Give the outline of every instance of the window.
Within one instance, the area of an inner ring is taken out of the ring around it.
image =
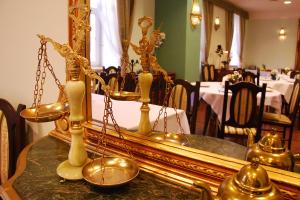
[[[91,27],[90,38],[90,58],[92,67],[97,67],[106,66],[104,67],[113,66],[120,66],[120,62],[122,51],[119,33],[118,21],[117,10],[117,0],[91,0],[90,7],[91,5],[90,23]]]
[[[232,66],[235,66],[240,67],[240,54],[241,44],[240,37],[241,39],[240,30],[240,16],[236,14],[234,14],[234,20],[233,18],[234,28],[232,42],[232,44],[230,54],[231,60],[229,64]]]

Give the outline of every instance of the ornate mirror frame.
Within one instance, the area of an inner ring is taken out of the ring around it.
[[[248,162],[199,150],[177,145],[167,142],[156,142],[152,141],[146,137],[124,130],[122,130],[126,143],[134,157],[139,164],[142,170],[152,173],[160,177],[194,189],[193,183],[198,180],[206,182],[210,187],[212,191],[216,194],[219,185],[225,178],[234,174]],[[278,186],[283,193],[286,199],[298,199],[300,195],[300,174],[285,171],[270,167],[264,166],[273,182]],[[92,120],[91,115],[91,95],[90,80],[82,76],[86,83],[86,93],[83,107],[86,119],[84,124],[85,130],[85,140],[88,151],[95,151],[97,143],[96,135],[100,130],[100,124]],[[123,142],[115,131],[108,129],[107,140],[107,152],[127,156],[122,146]],[[56,125],[56,129],[49,134],[70,143],[70,135],[62,129],[58,122]],[[87,34],[85,49],[82,54],[89,58],[89,34]],[[73,26],[71,20],[69,20],[69,43],[72,44],[72,40]],[[69,7],[77,0],[69,0]],[[85,1],[89,4],[89,0]]]

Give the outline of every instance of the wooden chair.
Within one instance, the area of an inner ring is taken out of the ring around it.
[[[298,71],[292,70],[290,74],[290,78],[294,78],[299,79],[300,75],[300,71]]]
[[[175,107],[179,109],[185,110],[189,122],[191,133],[194,134],[195,132],[196,127],[197,111],[199,103],[199,95],[200,83],[201,82],[197,81],[195,86],[184,80],[180,79],[176,79],[175,81],[174,79],[174,85],[170,93],[168,104],[169,107]]]
[[[27,137],[25,133],[25,122],[24,118],[20,117],[19,113],[27,107],[21,104],[17,107],[17,112],[10,103],[4,99],[0,99],[0,149],[1,147],[0,156],[0,170],[1,174],[0,177],[1,184],[7,181],[15,172],[17,159],[19,154],[26,144]]]
[[[225,69],[226,68],[222,68],[218,70],[217,77],[217,79],[220,83],[222,81],[223,77],[229,74],[232,74],[233,72],[233,70]]]
[[[94,80],[94,83],[92,84],[95,84],[94,88],[96,89],[94,90],[96,94],[100,94],[103,95],[104,93],[105,92],[101,89],[101,85],[102,86],[98,80]],[[108,75],[104,72],[100,73],[99,75],[105,82],[107,85],[108,79]]]
[[[250,129],[255,136],[255,140],[258,141],[261,135],[261,128],[265,97],[266,89],[266,84],[260,87],[252,83],[246,82],[241,82],[231,85],[226,80],[225,85],[223,108],[221,124],[219,132],[217,137],[223,138],[226,136],[244,139],[247,135],[247,129]],[[229,118],[227,118],[227,112],[229,91],[230,90],[232,94],[229,106]],[[261,92],[260,103],[257,110],[257,94]]]
[[[104,71],[107,75],[112,74],[120,74],[121,73],[121,69],[119,65],[119,67],[112,66],[108,66],[110,67],[104,68]]]
[[[121,86],[122,80],[122,76],[121,78],[118,74],[114,73],[113,74],[109,74],[106,78],[105,81],[108,86],[109,86],[111,91],[119,91]]]
[[[163,103],[165,95],[166,86],[166,82],[164,78],[163,74],[159,73],[155,75],[153,75],[153,81],[150,90],[150,103],[153,104],[159,105],[163,105]]]
[[[202,71],[202,81],[216,81],[216,70],[214,65],[204,64],[201,65]]]
[[[259,86],[259,82],[260,72],[258,69],[256,74],[255,74],[249,71],[243,71],[242,73],[243,81],[250,82],[255,84]]]
[[[125,91],[134,92],[138,83],[137,77],[136,73],[132,72],[131,73],[127,73],[124,78],[125,79],[124,82],[121,83],[124,85],[120,86],[124,89],[122,90]]]
[[[288,147],[290,150],[292,141],[293,133],[293,129],[297,113],[299,108],[300,98],[300,80],[296,79],[294,84],[293,89],[290,100],[287,106],[286,107],[285,112],[282,114],[266,112],[263,113],[263,124],[266,124],[278,126],[283,128],[283,139],[285,139],[286,129],[288,128],[290,129],[288,141]]]

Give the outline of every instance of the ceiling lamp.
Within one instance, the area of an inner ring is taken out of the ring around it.
[[[285,40],[286,38],[286,30],[282,27],[279,32],[279,39],[281,40]]]
[[[193,29],[194,28],[198,25],[200,24],[201,19],[200,8],[199,1],[197,0],[193,0],[192,8],[192,12],[190,14],[190,18]]]
[[[284,0],[283,3],[286,4],[291,4],[293,2],[290,0]]]

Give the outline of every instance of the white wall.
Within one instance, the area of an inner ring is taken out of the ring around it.
[[[226,42],[225,35],[225,11],[224,9],[217,6],[214,6],[214,10],[213,19],[214,19],[217,17],[221,18],[220,19],[220,26],[218,30],[215,30],[213,26],[212,31],[210,50],[209,52],[208,63],[210,64],[214,64],[218,69],[220,60],[219,56],[215,53],[218,44],[222,45],[223,50],[227,50],[225,46]]]
[[[288,67],[293,69],[295,64],[295,58],[297,38],[297,19],[284,19],[262,20],[253,20],[248,20],[248,25],[247,25],[245,42],[244,59],[243,64],[248,65],[255,65],[261,67],[263,63],[268,68],[283,68]],[[286,28],[287,32],[287,38],[284,40],[278,40],[278,33],[281,27]]]
[[[16,0],[0,0],[0,26],[1,28],[0,35],[0,98],[6,99],[13,104],[16,108],[19,103],[23,103],[29,108],[33,101],[33,92],[35,81],[35,73],[37,65],[37,51],[40,45],[39,40],[36,34],[44,34],[52,38],[61,43],[67,42],[68,37],[67,16],[68,0],[28,0],[24,1]],[[65,75],[65,62],[53,49],[49,44],[48,46],[48,57],[59,79],[64,85]],[[51,102],[56,101],[58,94],[57,88],[49,72],[48,73],[44,91],[43,102]],[[41,124],[29,123],[31,132],[35,139],[48,133],[54,127],[53,123]]]
[[[137,44],[141,38],[141,30],[138,25],[138,19],[144,16],[147,16],[152,18],[153,20],[153,24],[154,26],[155,18],[155,0],[137,0],[135,2],[133,14],[133,20],[134,18],[133,27],[131,41],[132,43]],[[129,49],[129,58],[134,60],[139,59],[139,56],[133,51],[131,47]],[[152,29],[150,29],[150,33]]]

